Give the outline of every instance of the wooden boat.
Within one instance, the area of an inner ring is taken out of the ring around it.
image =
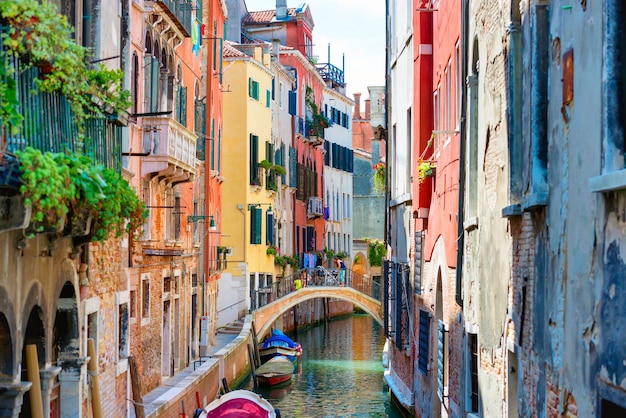
[[[223,395],[216,399],[195,415],[195,417],[202,418],[280,418],[280,412],[273,407],[267,400],[253,392],[246,390],[234,390]]]
[[[256,370],[256,379],[259,385],[273,386],[287,381],[291,379],[294,368],[294,364],[286,357],[282,356],[278,356],[272,358],[260,366]]]
[[[274,330],[271,336],[263,342],[259,348],[260,359],[263,364],[270,359],[277,356],[284,356],[294,363],[301,356],[302,350],[300,344],[292,340],[279,330]]]

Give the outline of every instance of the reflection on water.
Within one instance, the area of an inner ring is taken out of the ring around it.
[[[384,381],[381,357],[384,340],[382,328],[368,315],[351,315],[353,316],[335,320],[298,333],[290,336],[302,344],[303,353],[291,381],[269,388],[254,388],[250,381],[247,388],[255,391],[263,396],[279,409],[283,418],[314,417],[402,417],[396,408],[391,404],[387,386]]]

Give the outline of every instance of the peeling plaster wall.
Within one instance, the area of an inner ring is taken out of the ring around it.
[[[504,416],[506,412],[505,384],[506,380],[505,355],[505,330],[509,308],[509,298],[511,281],[512,241],[508,220],[502,217],[502,209],[508,205],[509,171],[509,161],[507,111],[507,67],[508,41],[507,28],[510,21],[510,4],[504,1],[484,0],[469,3],[469,41],[477,40],[479,57],[473,57],[469,47],[469,62],[477,62],[477,69],[468,69],[478,73],[477,106],[470,112],[477,112],[477,176],[476,185],[478,228],[467,232],[465,241],[464,274],[464,315],[466,332],[478,333],[479,369],[479,416]]]

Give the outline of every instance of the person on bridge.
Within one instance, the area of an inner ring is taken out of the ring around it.
[[[344,286],[345,284],[346,266],[342,260],[338,258],[335,258],[336,265],[339,270],[339,281],[341,286]]]

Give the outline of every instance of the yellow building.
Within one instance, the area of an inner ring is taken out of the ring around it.
[[[256,291],[274,281],[274,256],[266,254],[269,247],[274,245],[274,220],[272,205],[277,190],[277,177],[272,170],[275,154],[271,140],[272,117],[271,110],[273,79],[270,66],[270,44],[254,44],[240,45],[227,42],[224,47],[223,85],[226,91],[223,97],[223,170],[224,182],[222,186],[222,245],[226,246],[228,265],[220,280],[218,304],[218,327],[239,319],[258,304],[265,293]]]

